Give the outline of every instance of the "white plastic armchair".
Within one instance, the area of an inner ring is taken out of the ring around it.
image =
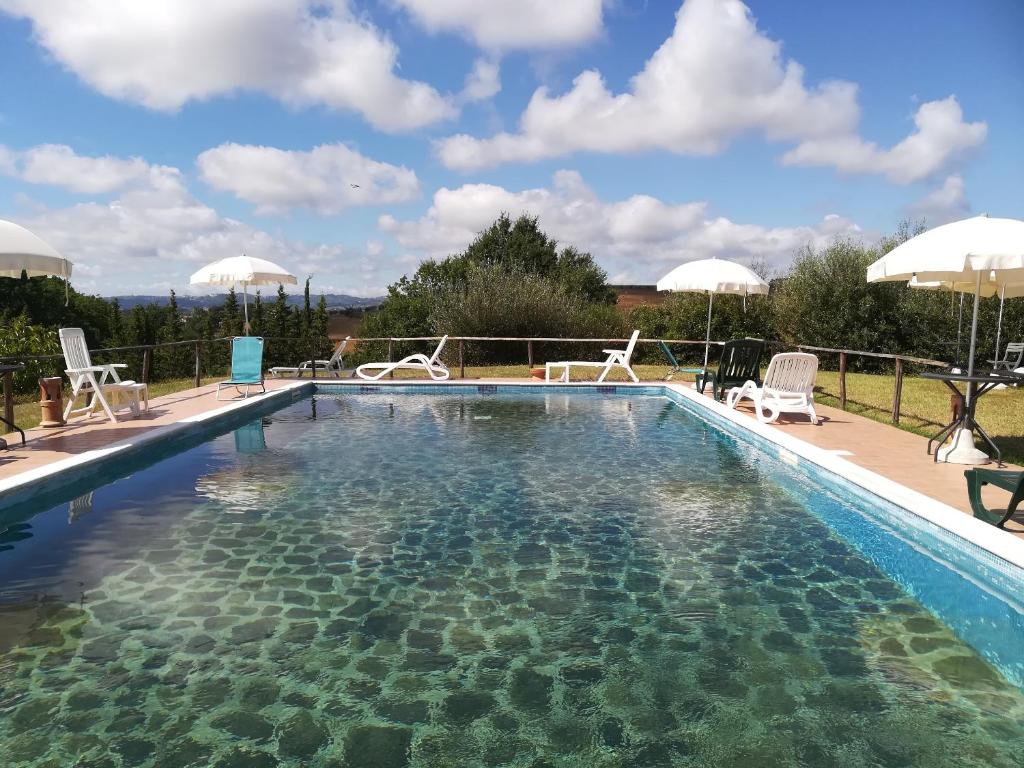
[[[741,399],[748,398],[753,402],[757,419],[764,424],[775,421],[781,413],[803,413],[809,416],[812,424],[818,423],[813,400],[813,392],[818,364],[817,356],[806,353],[781,353],[773,356],[770,362],[761,387],[752,381],[745,382],[742,386],[730,388],[725,405],[733,409]]]
[[[1003,370],[1012,371],[1024,365],[1024,342],[1015,342],[1006,344],[1005,354],[1002,359],[988,361],[992,366],[994,370]]]
[[[450,375],[449,370],[439,358],[449,336],[445,335],[441,339],[431,358],[419,352],[408,356],[397,362],[389,363],[369,363],[359,366],[355,373],[360,378],[368,380],[379,380],[395,370],[401,369],[424,370],[432,380],[439,381],[447,380]]]
[[[146,388],[130,380],[122,380],[117,372],[118,368],[126,368],[127,364],[115,364],[93,365],[84,334],[81,328],[63,328],[58,331],[66,366],[65,372],[70,379],[72,392],[63,415],[65,420],[72,415],[90,414],[94,412],[98,403],[112,422],[118,421],[107,395],[130,390]],[[85,396],[86,403],[83,407],[75,409],[74,405],[79,396]]]

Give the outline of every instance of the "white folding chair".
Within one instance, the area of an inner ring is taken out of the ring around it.
[[[361,365],[356,369],[356,375],[360,378],[368,380],[378,380],[395,370],[401,369],[424,370],[432,380],[438,381],[447,380],[450,375],[449,370],[439,358],[449,336],[445,335],[440,341],[431,358],[421,353],[412,354],[397,362],[389,363],[369,363]]]
[[[117,422],[116,409],[107,397],[113,397],[115,406],[120,406],[120,395],[127,395],[128,401],[125,406],[137,415],[141,396],[148,411],[148,386],[129,380],[121,380],[117,372],[117,368],[126,368],[127,364],[115,364],[93,365],[83,331],[79,328],[63,328],[58,331],[66,365],[65,372],[70,379],[72,392],[63,415],[65,420],[74,415],[92,415],[98,404],[112,422]],[[78,408],[74,407],[79,396],[85,397],[85,406]]]
[[[761,387],[752,381],[745,382],[742,386],[730,388],[725,404],[733,409],[741,399],[747,398],[753,401],[757,418],[763,423],[775,421],[781,413],[806,413],[814,425],[818,423],[813,401],[813,392],[818,364],[817,356],[806,353],[782,353],[772,356]]]

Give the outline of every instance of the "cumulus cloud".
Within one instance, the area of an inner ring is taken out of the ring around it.
[[[738,0],[687,0],[679,10],[672,34],[632,80],[628,92],[611,93],[599,72],[590,69],[579,75],[568,93],[553,96],[543,87],[536,91],[520,120],[520,131],[482,139],[460,134],[441,141],[436,147],[441,159],[449,168],[471,170],[516,160],[534,160],[582,150],[601,152],[628,152],[658,148],[686,154],[714,154],[738,134],[757,129],[769,138],[780,140],[834,135],[852,130],[859,116],[855,85],[845,82],[826,82],[814,88],[805,85],[803,67],[782,57],[781,44],[760,33],[747,7]]]
[[[951,175],[945,179],[942,185],[932,190],[922,198],[910,204],[906,209],[910,215],[924,218],[929,226],[935,226],[964,218],[969,215],[971,207],[967,199],[964,180],[960,175]]]
[[[796,250],[806,245],[822,246],[837,236],[860,236],[863,232],[852,222],[833,213],[814,225],[774,227],[738,223],[721,216],[711,216],[707,202],[672,204],[643,194],[617,201],[601,201],[576,171],[558,171],[551,187],[512,191],[492,184],[467,184],[454,189],[439,188],[428,211],[419,219],[401,220],[386,214],[378,219],[380,229],[393,235],[403,247],[422,256],[443,257],[463,249],[478,232],[490,224],[503,210],[513,216],[523,213],[539,216],[543,229],[562,241],[590,251],[616,282],[653,282],[676,263],[715,256],[746,261],[757,259],[778,266],[788,264]]]
[[[487,0],[391,0],[394,4],[403,8],[422,26],[430,32],[454,32],[487,49],[523,49],[558,48],[585,42],[596,36],[602,28],[602,0]]]
[[[416,174],[411,169],[373,160],[342,144],[320,145],[308,151],[285,150],[272,147],[227,143],[200,153],[197,163],[202,179],[212,186],[254,204],[260,213],[277,213],[293,208],[306,208],[323,215],[337,214],[351,206],[409,201],[419,196],[419,184]]]
[[[366,296],[380,295],[391,276],[380,260],[338,244],[297,241],[221,215],[191,194],[179,169],[167,166],[148,165],[129,179],[111,200],[84,202],[64,208],[53,208],[27,200],[26,211],[4,214],[37,233],[75,263],[75,285],[79,290],[106,294],[125,293],[160,293],[171,289],[188,290],[188,276],[203,263],[243,252],[277,261],[299,275],[316,274],[315,290],[353,293]],[[116,169],[118,158],[84,158],[65,148],[69,167],[85,166],[89,160],[102,160]],[[39,178],[36,183],[66,186],[62,181]],[[25,155],[33,156],[33,149],[18,155]],[[133,168],[135,161],[123,161]]]
[[[112,192],[134,184],[147,182],[152,174],[162,173],[159,167],[151,166],[141,158],[135,157],[126,159],[109,156],[92,157],[78,155],[67,145],[43,144],[20,152],[0,145],[0,173],[18,178],[31,183],[55,186],[77,193],[88,194],[99,194]]]
[[[739,134],[757,132],[772,141],[798,143],[782,157],[783,164],[830,166],[843,172],[881,174],[898,183],[908,183],[932,176],[963,151],[984,143],[987,128],[984,122],[966,123],[955,97],[922,104],[915,117],[916,130],[889,150],[860,138],[857,131],[860,114],[855,83],[832,81],[807,86],[801,64],[783,57],[781,44],[759,31],[749,9],[739,0],[686,0],[677,14],[674,30],[621,94],[610,91],[599,72],[591,69],[578,75],[568,93],[553,95],[543,86],[534,93],[514,132],[502,132],[485,139],[459,134],[437,141],[434,149],[445,166],[466,172],[515,161],[532,161],[582,151],[620,153],[659,149],[681,154],[706,155],[718,153]]]
[[[0,10],[31,21],[37,41],[67,68],[104,95],[161,110],[175,110],[190,101],[206,99],[238,90],[262,91],[284,102],[300,105],[315,104],[358,112],[375,127],[391,131],[414,129],[455,115],[453,101],[425,83],[401,78],[397,73],[398,50],[391,40],[343,0],[154,0],[146,2],[111,2],[107,0],[0,0]]]
[[[464,102],[474,102],[485,101],[491,98],[501,90],[500,73],[500,65],[495,61],[482,58],[476,61],[472,70],[467,75],[461,97]]]
[[[921,104],[914,117],[915,131],[891,148],[884,149],[853,134],[807,140],[785,154],[782,159],[784,164],[834,167],[844,173],[857,174],[872,173],[885,175],[890,181],[901,184],[916,182],[934,175],[960,154],[984,143],[987,133],[987,125],[983,122],[964,123],[962,110],[954,95],[945,99]]]

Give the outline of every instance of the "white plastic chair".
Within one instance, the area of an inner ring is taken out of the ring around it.
[[[988,360],[994,370],[1000,370],[1012,371],[1024,365],[1024,342],[1018,343],[1008,343],[1003,358],[998,360]]]
[[[431,358],[421,353],[410,355],[397,362],[389,363],[368,363],[359,366],[355,372],[358,377],[367,380],[379,380],[395,370],[402,369],[424,370],[432,380],[439,381],[447,380],[450,375],[449,370],[439,358],[449,336],[445,335],[440,341]],[[379,371],[376,373],[368,373],[371,371]]]
[[[66,366],[65,372],[71,381],[72,393],[63,415],[65,420],[74,415],[91,415],[99,404],[112,422],[117,422],[115,410],[107,396],[112,396],[119,410],[119,395],[128,394],[128,401],[124,407],[129,408],[134,416],[138,414],[140,396],[148,411],[148,388],[146,384],[127,380],[121,380],[117,372],[117,368],[126,368],[127,364],[115,364],[93,365],[83,331],[79,328],[63,328],[58,331]],[[74,405],[79,396],[85,396],[85,406],[76,409]]]
[[[752,381],[745,382],[742,386],[730,388],[725,404],[733,409],[741,399],[748,398],[753,401],[757,418],[762,423],[774,422],[781,413],[806,413],[814,425],[818,423],[813,401],[813,391],[818,365],[817,356],[806,353],[781,353],[773,356],[770,362],[761,387]]]
[[[551,368],[564,368],[563,373],[558,377],[558,382],[569,382],[570,367],[576,366],[583,367],[600,367],[604,369],[597,380],[602,383],[613,368],[618,367],[623,369],[633,382],[639,383],[639,379],[630,366],[631,356],[640,334],[640,330],[634,330],[625,350],[607,349],[602,351],[609,356],[603,362],[583,361],[571,361],[551,362],[545,364],[545,381],[550,381]]]
[[[351,338],[347,336],[336,347],[329,360],[315,360],[318,375],[322,372],[325,376],[340,377],[344,369],[344,355]],[[306,372],[313,374],[313,361],[308,360],[295,367],[289,367],[277,366],[270,369],[271,376],[278,378],[284,375],[296,376],[301,379]]]

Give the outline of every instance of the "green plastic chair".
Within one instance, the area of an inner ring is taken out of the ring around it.
[[[246,387],[242,397],[249,397],[249,387],[259,386],[264,394],[266,392],[262,369],[263,350],[264,342],[263,337],[234,337],[232,343],[231,378],[227,381],[218,383],[217,397],[219,401],[221,390],[226,387],[234,387],[238,393],[242,395],[242,387]]]
[[[979,468],[974,468],[964,471],[967,480],[969,500],[975,517],[1000,528],[1013,516],[1019,506],[1024,500],[1024,472],[994,470]],[[1011,492],[1011,498],[1005,512],[993,511],[985,507],[981,495],[982,488],[989,484]]]
[[[696,377],[696,388],[702,395],[708,383],[712,385],[714,398],[721,401],[729,388],[741,386],[750,380],[760,388],[761,384],[760,369],[760,360],[765,348],[765,341],[758,339],[735,339],[724,343],[718,369],[714,371],[704,371]]]

